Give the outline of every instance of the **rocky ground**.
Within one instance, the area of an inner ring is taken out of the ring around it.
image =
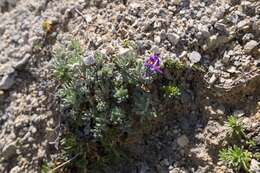
[[[233,172],[218,163],[217,157],[218,149],[225,145],[225,128],[223,124],[227,116],[233,114],[245,122],[248,133],[256,142],[259,150],[260,142],[260,43],[260,1],[256,0],[123,0],[98,0],[94,1],[86,0],[0,0],[0,149],[0,172],[23,173],[31,173],[40,172],[40,166],[45,159],[50,160],[52,143],[56,138],[57,115],[58,109],[55,98],[55,83],[51,78],[49,67],[53,48],[61,44],[65,44],[73,38],[79,39],[86,50],[98,50],[106,54],[125,53],[120,45],[126,38],[137,50],[139,55],[145,57],[151,52],[160,52],[163,58],[170,57],[174,59],[178,59],[189,66],[196,64],[197,68],[201,69],[199,74],[189,71],[185,72],[180,80],[189,90],[185,91],[181,97],[184,107],[178,111],[171,113],[165,125],[157,128],[148,136],[133,147],[133,153],[140,153],[135,156],[131,165],[123,168],[118,168],[118,172],[160,172],[178,173],[183,172],[195,172],[199,173],[208,172]],[[44,20],[50,21],[52,28],[49,37],[41,27]],[[257,172],[257,167],[253,171]]]

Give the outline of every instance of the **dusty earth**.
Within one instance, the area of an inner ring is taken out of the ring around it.
[[[121,54],[122,41],[126,39],[134,46],[140,56],[146,57],[151,52],[161,52],[162,59],[168,57],[179,60],[190,67],[196,63],[197,70],[188,69],[175,77],[185,89],[181,95],[181,102],[176,106],[175,112],[170,112],[164,124],[156,128],[131,148],[133,152],[131,162],[123,163],[109,168],[104,172],[137,173],[187,173],[185,172],[208,173],[234,172],[219,163],[217,158],[218,150],[226,145],[226,130],[224,123],[229,115],[236,116],[245,123],[248,135],[257,142],[256,152],[260,150],[260,36],[260,1],[254,0],[108,0],[0,0],[0,152],[0,172],[7,173],[31,173],[40,172],[41,165],[44,160],[50,161],[55,152],[54,141],[57,137],[57,132],[59,108],[55,94],[57,87],[51,76],[50,67],[53,49],[57,46],[66,45],[71,39],[76,38],[80,41],[86,52],[90,50],[98,50],[109,55],[116,53]],[[45,20],[51,23],[52,28],[48,37],[41,26]],[[251,164],[253,173],[259,172],[259,168],[254,168]]]

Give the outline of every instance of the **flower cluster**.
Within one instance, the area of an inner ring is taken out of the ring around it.
[[[148,74],[162,73],[162,72],[160,68],[160,61],[159,56],[161,55],[157,53],[152,55],[146,60],[145,59],[144,65],[148,70]]]

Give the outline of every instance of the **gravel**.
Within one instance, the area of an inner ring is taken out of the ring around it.
[[[175,111],[169,113],[170,120],[163,124],[146,138],[133,148],[143,152],[137,152],[138,158],[133,160],[135,164],[124,169],[146,172],[162,172],[162,170],[173,172],[224,172],[228,169],[213,162],[217,157],[217,151],[211,152],[212,148],[219,148],[225,145],[225,129],[222,124],[226,116],[233,113],[241,119],[249,118],[252,137],[259,142],[260,123],[255,117],[259,116],[259,107],[255,106],[260,94],[258,87],[260,83],[259,61],[260,53],[259,43],[260,39],[260,2],[255,0],[249,1],[228,0],[222,1],[192,1],[184,0],[162,1],[153,0],[111,1],[58,0],[54,1],[44,0],[2,0],[0,4],[0,137],[0,172],[26,172],[30,173],[39,172],[42,161],[47,160],[51,154],[49,148],[53,147],[51,143],[57,138],[56,129],[56,115],[59,108],[55,101],[54,92],[56,85],[50,76],[49,66],[51,58],[51,52],[60,45],[65,45],[73,38],[79,39],[86,51],[84,61],[88,66],[93,63],[92,52],[97,50],[112,55],[116,53],[127,54],[129,49],[123,48],[122,44],[123,40],[128,40],[135,49],[140,57],[147,57],[151,52],[160,53],[162,58],[172,58],[188,65],[196,64],[200,71],[186,70],[172,78],[177,81],[185,88],[180,99],[181,104],[171,105]],[[48,38],[42,28],[42,23],[46,19],[54,28]]]

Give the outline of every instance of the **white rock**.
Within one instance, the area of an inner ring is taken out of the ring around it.
[[[260,171],[260,162],[256,161],[258,160],[253,159],[251,160],[250,171],[253,173],[259,173]]]
[[[161,37],[159,36],[155,36],[154,39],[155,43],[159,44],[161,41]]]
[[[237,24],[237,28],[240,30],[243,30],[248,29],[250,24],[250,20],[246,19],[241,21]]]
[[[217,79],[216,75],[214,73],[209,80],[209,84],[212,84],[210,85],[214,84],[214,83]]]
[[[253,40],[252,40],[248,42],[247,42],[244,47],[244,49],[246,53],[250,53],[253,49],[257,47],[259,44],[257,41]]]
[[[230,73],[236,73],[237,71],[235,66],[232,66],[228,69],[226,70]]]
[[[35,126],[30,126],[29,130],[33,133],[31,134],[35,134],[37,132],[37,128],[33,127]]]
[[[180,171],[179,168],[175,168],[171,170],[170,169],[169,173],[180,173],[181,169]]]
[[[17,166],[13,167],[10,171],[10,173],[18,173],[22,171],[21,169],[23,168],[20,168],[22,167]]]
[[[84,17],[86,21],[86,22],[90,23],[92,20],[92,16],[88,14],[84,16]]]
[[[241,117],[246,114],[245,113],[243,110],[242,110],[235,110],[233,113],[234,116],[237,117]]]
[[[201,54],[199,52],[195,51],[192,52],[188,54],[189,60],[190,60],[192,64],[198,63],[201,59]]]
[[[210,32],[208,31],[208,27],[204,25],[198,25],[198,29],[200,33],[201,31],[202,36],[205,38],[211,37],[210,36]]]

